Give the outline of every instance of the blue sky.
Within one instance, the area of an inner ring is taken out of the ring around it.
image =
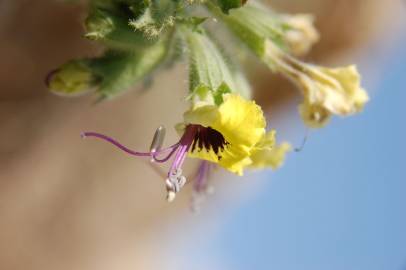
[[[229,215],[216,240],[210,243],[214,251],[234,269],[267,269],[290,270],[304,269],[319,270],[357,270],[406,270],[406,165],[405,161],[406,141],[406,55],[400,46],[384,62],[382,77],[373,94],[371,101],[365,108],[365,112],[358,116],[335,121],[325,129],[312,133],[304,151],[298,154],[291,155],[282,170],[271,174],[267,173],[261,174],[261,178],[272,179],[264,183],[259,194],[246,201]]]

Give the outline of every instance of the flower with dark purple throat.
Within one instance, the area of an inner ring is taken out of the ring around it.
[[[249,167],[257,168],[269,167],[276,168],[282,163],[285,154],[290,148],[285,147],[275,153],[275,140],[269,139],[270,135],[274,138],[274,131],[266,133],[265,129],[266,123],[261,108],[252,101],[248,101],[236,94],[225,94],[223,103],[219,106],[206,104],[196,105],[184,114],[184,123],[177,125],[177,129],[182,134],[178,142],[166,148],[161,148],[165,132],[163,128],[159,128],[156,132],[149,152],[140,152],[129,149],[110,137],[94,132],[83,132],[82,137],[95,137],[111,143],[130,155],[151,158],[152,162],[163,163],[172,159],[172,163],[167,174],[166,184],[168,201],[172,201],[187,181],[182,172],[182,166],[187,156],[204,160],[196,178],[195,191],[200,191],[207,186],[206,179],[209,163],[216,164],[238,175],[242,175],[244,168]]]

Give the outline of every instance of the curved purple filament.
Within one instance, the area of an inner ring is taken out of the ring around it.
[[[93,132],[84,132],[81,134],[82,138],[91,137],[95,137],[106,141],[109,142],[128,154],[136,156],[153,156],[153,153],[149,152],[140,152],[134,151],[121,144],[117,141],[110,137],[99,133]],[[172,150],[168,158],[167,156],[168,160],[170,157],[176,149],[179,143],[176,144],[171,146],[167,148],[165,148],[155,152],[154,154],[157,153],[162,153],[167,151],[171,149]]]
[[[152,156],[154,161],[158,162],[159,163],[163,163],[169,160],[178,148],[179,144],[180,143],[176,144],[168,148],[166,149],[168,149],[172,148],[171,152],[164,158],[162,159],[158,159],[156,154],[154,153]],[[157,152],[159,152],[158,150]]]
[[[168,173],[168,177],[172,174],[174,173],[181,167],[187,153],[188,145],[181,145],[179,148],[178,152],[176,154],[173,162]]]

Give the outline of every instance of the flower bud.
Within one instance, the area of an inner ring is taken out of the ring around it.
[[[314,21],[314,16],[307,14],[298,14],[296,15],[282,15],[281,18],[284,23],[288,29],[284,34],[283,38],[284,42],[288,48],[289,52],[295,55],[303,55],[307,53],[311,48],[319,39],[319,34],[315,28],[313,23]]]
[[[91,89],[95,82],[95,78],[90,70],[84,62],[79,60],[74,60],[66,63],[59,68],[49,73],[46,79],[46,83],[48,87],[53,93],[63,95],[71,95],[73,96],[82,94],[87,92]]]

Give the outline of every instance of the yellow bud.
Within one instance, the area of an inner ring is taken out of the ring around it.
[[[77,95],[82,94],[90,90],[93,84],[94,80],[93,74],[91,72],[84,64],[78,61],[70,61],[54,71],[49,74],[47,79],[47,83],[48,87],[52,92],[56,94],[67,95]]]

